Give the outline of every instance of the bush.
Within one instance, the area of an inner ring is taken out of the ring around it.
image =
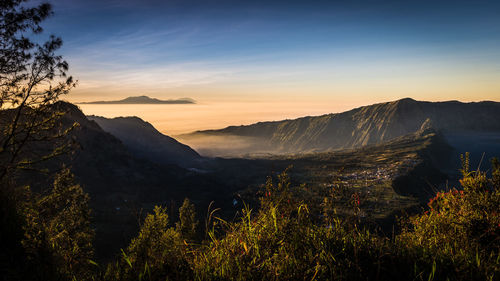
[[[33,276],[23,278],[40,278],[44,280],[70,280],[76,278],[80,280],[90,279],[95,268],[95,264],[92,260],[93,256],[93,242],[94,233],[90,225],[90,210],[88,205],[89,197],[82,189],[80,185],[75,184],[73,174],[66,168],[56,176],[53,187],[47,195],[36,194],[29,192],[29,188],[24,191],[26,199],[22,200],[21,211],[24,217],[22,245],[26,256],[26,261],[30,268],[26,274]]]
[[[429,209],[423,214],[411,218],[408,225],[399,237],[399,242],[406,247],[412,247],[421,251],[423,255],[437,259],[448,259],[452,261],[456,271],[461,273],[454,276],[458,279],[493,278],[499,270],[499,256],[500,218],[499,214],[500,198],[498,176],[500,170],[496,160],[493,161],[493,178],[489,179],[485,172],[477,171],[470,172],[468,168],[468,155],[463,160],[461,186],[460,190],[454,189],[447,192],[439,192],[428,204]]]
[[[196,213],[194,204],[191,203],[188,198],[185,198],[183,204],[179,209],[179,222],[176,223],[176,230],[181,234],[184,239],[189,240],[193,240],[196,236],[196,232],[198,224],[198,220],[196,218]]]
[[[143,224],[137,237],[132,240],[126,251],[122,251],[122,258],[114,264],[109,266],[105,276],[105,280],[187,280],[191,274],[189,266],[185,258],[185,241],[182,240],[180,233],[176,231],[173,227],[169,227],[169,219],[165,208],[156,206],[152,214],[148,214]]]

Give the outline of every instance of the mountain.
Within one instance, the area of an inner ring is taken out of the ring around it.
[[[223,153],[223,150],[211,150],[210,145],[203,146],[194,146],[197,140],[209,136],[213,141],[217,138],[217,147],[224,147],[224,143],[231,138],[237,137],[245,140],[246,146],[239,150],[240,153],[263,152],[291,153],[334,150],[355,148],[373,144],[377,144],[418,131],[423,127],[431,127],[445,135],[458,133],[465,134],[484,132],[496,134],[500,134],[500,103],[488,101],[472,103],[464,103],[456,101],[440,102],[432,102],[418,101],[408,98],[356,108],[346,112],[312,117],[306,117],[290,120],[267,122],[262,122],[245,126],[232,126],[219,130],[199,131],[178,137],[185,143],[191,144],[201,153],[207,152]],[[200,140],[198,143],[205,144]]]
[[[64,102],[59,102],[53,105],[54,112],[65,112],[56,125],[55,131],[64,131],[75,123],[79,124],[64,137],[67,142],[76,144],[72,152],[39,163],[30,170],[22,171],[17,176],[19,183],[29,185],[33,191],[42,191],[53,182],[52,175],[64,166],[69,167],[74,174],[76,180],[90,196],[90,206],[92,210],[93,224],[96,231],[96,245],[98,257],[108,258],[129,243],[131,238],[137,232],[137,221],[155,205],[167,205],[174,210],[182,204],[182,200],[187,197],[204,210],[213,199],[218,206],[230,205],[231,190],[225,183],[217,181],[209,175],[186,169],[174,164],[159,164],[149,160],[136,157],[120,139],[102,129],[98,123],[87,118],[77,106]],[[32,143],[27,149],[26,155],[47,155],[55,145],[52,141]],[[171,142],[174,146],[184,149],[184,153],[196,158],[197,153],[176,142]],[[13,113],[11,110],[0,111],[0,121],[2,116]],[[147,123],[138,121],[133,124],[140,124],[147,128]],[[158,137],[163,140],[170,141],[166,136]]]
[[[449,150],[440,133],[435,132],[436,121],[429,117],[414,127],[415,131],[379,144],[366,145],[358,149],[307,154],[274,156],[265,158],[243,159],[204,159],[188,147],[167,136],[161,134],[148,123],[134,117],[108,119],[94,116],[86,117],[76,105],[58,101],[53,107],[56,112],[66,112],[56,127],[56,131],[63,131],[76,122],[77,126],[66,135],[66,139],[78,145],[73,154],[66,154],[39,164],[33,171],[23,171],[19,176],[20,183],[28,185],[35,191],[43,191],[51,182],[51,178],[34,170],[57,171],[63,164],[72,169],[76,179],[90,196],[94,227],[97,233],[96,240],[97,255],[104,260],[129,243],[131,237],[136,234],[138,222],[155,205],[167,205],[173,214],[186,196],[197,206],[199,214],[205,214],[207,207],[213,199],[223,218],[230,219],[240,207],[241,203],[234,204],[235,198],[243,202],[252,202],[258,207],[257,193],[269,175],[293,166],[291,173],[296,183],[306,183],[311,187],[303,191],[313,199],[311,206],[320,206],[323,193],[335,178],[357,184],[370,192],[376,192],[369,207],[380,211],[377,216],[384,217],[397,206],[405,209],[416,204],[416,199],[407,199],[407,195],[425,200],[434,191],[428,185],[437,186],[447,179],[439,169],[442,161],[449,157]],[[50,143],[34,144],[28,150],[33,153],[45,155],[50,149]],[[195,165],[187,169],[162,159],[191,159]],[[255,137],[265,141],[264,137],[273,131],[263,131]],[[9,114],[9,110],[0,112],[0,116]],[[486,115],[489,109],[482,108]]]
[[[160,100],[155,98],[151,98],[146,96],[137,96],[133,97],[129,97],[121,100],[113,101],[102,101],[86,102],[82,102],[78,104],[193,104],[197,103],[192,99],[188,98],[175,99],[165,100]]]
[[[156,163],[163,164],[176,164],[182,166],[188,166],[201,158],[199,154],[188,146],[180,143],[174,139],[159,132],[149,123],[137,117],[120,117],[109,119],[104,117],[94,116],[87,116],[88,119],[94,121],[105,131],[110,133],[122,141],[129,151],[139,158],[147,159]]]

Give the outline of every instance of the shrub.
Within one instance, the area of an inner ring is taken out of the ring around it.
[[[468,155],[463,160],[462,176],[460,189],[453,189],[447,192],[440,192],[428,202],[429,210],[410,219],[409,224],[399,237],[399,242],[406,247],[412,247],[421,251],[423,255],[437,259],[447,259],[451,260],[455,268],[462,276],[456,278],[461,279],[488,278],[492,279],[499,270],[499,256],[500,218],[499,214],[500,198],[500,187],[496,178],[499,172],[499,165],[493,164],[493,178],[489,179],[485,172],[477,171],[470,172],[468,168]]]
[[[28,190],[27,194],[28,198],[22,211],[25,217],[24,234],[22,241],[33,274],[39,278],[50,280],[57,279],[68,280],[76,278],[82,280],[90,278],[94,268],[92,244],[94,233],[90,225],[90,210],[88,205],[89,197],[82,189],[80,185],[74,183],[74,178],[69,169],[65,168],[56,176],[53,187],[48,195],[32,194]]]
[[[190,268],[185,258],[185,241],[182,240],[180,233],[176,231],[173,227],[169,227],[169,219],[165,208],[156,206],[152,214],[148,214],[143,224],[137,237],[133,239],[127,249],[123,251],[121,259],[114,264],[109,266],[104,279],[111,280],[187,280],[190,275]]]
[[[176,223],[176,230],[181,234],[184,239],[189,240],[193,240],[196,236],[196,232],[198,224],[198,220],[196,218],[196,213],[194,204],[191,203],[188,198],[185,198],[183,204],[179,209],[179,222]]]

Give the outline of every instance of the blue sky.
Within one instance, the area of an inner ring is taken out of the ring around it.
[[[191,97],[198,100],[223,100],[274,101],[293,98],[299,102],[312,99],[321,102],[343,102],[350,99],[350,104],[365,104],[408,97],[425,100],[500,100],[500,1],[167,1],[151,0],[139,1],[53,0],[55,15],[44,24],[45,31],[62,37],[65,43],[62,52],[70,64],[71,72],[81,83],[69,98],[74,101],[121,98],[132,95],[146,94],[160,98]]]

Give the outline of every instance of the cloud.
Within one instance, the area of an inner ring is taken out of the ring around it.
[[[80,90],[89,89],[87,90],[108,88],[114,91],[122,91],[124,88],[141,90],[174,88],[192,85],[198,85],[215,83],[224,79],[232,74],[229,70],[205,69],[201,66],[186,64],[177,64],[179,65],[160,66],[141,68],[121,69],[114,65],[115,70],[103,69],[105,70],[84,71],[79,78],[79,86]]]

